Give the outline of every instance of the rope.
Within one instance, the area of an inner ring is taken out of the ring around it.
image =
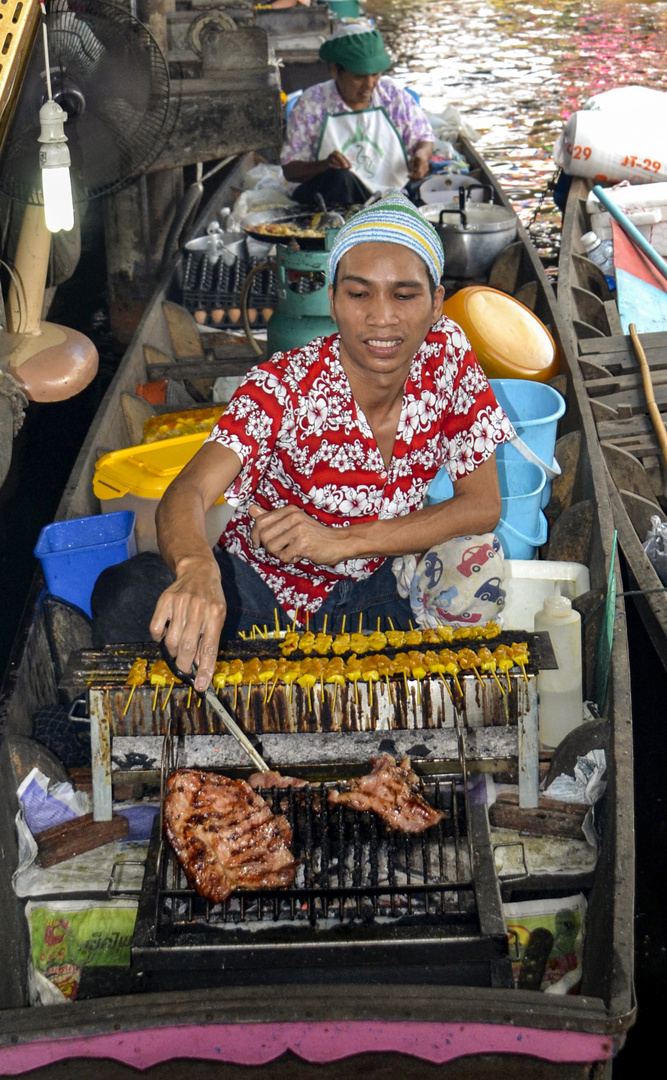
[[[25,418],[25,412],[28,406],[29,401],[16,379],[8,371],[0,371],[0,395],[8,398],[12,406],[13,426],[13,435],[15,438],[22,426]]]
[[[544,187],[539,196],[537,205],[535,209],[532,217],[526,228],[529,233],[542,209],[544,200],[549,192],[553,192],[555,186],[559,171],[557,168],[550,178],[546,182]]]

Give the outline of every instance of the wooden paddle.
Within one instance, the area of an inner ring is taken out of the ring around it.
[[[640,365],[644,390],[650,417],[657,437],[665,466],[667,470],[667,435],[660,411],[656,403],[650,370],[646,356],[634,323],[629,325],[630,336]]]

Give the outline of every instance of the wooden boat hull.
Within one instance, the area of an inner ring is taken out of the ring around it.
[[[399,964],[394,978],[379,987],[359,973],[353,982],[306,985],[271,986],[260,953],[244,987],[220,984],[208,990],[163,989],[81,1001],[65,1006],[28,1007],[26,921],[10,884],[16,861],[15,800],[6,780],[11,774],[7,738],[2,745],[0,768],[5,779],[0,806],[0,833],[3,837],[0,898],[5,976],[0,987],[0,1071],[20,1073],[68,1058],[106,1058],[105,1075],[114,1076],[114,1060],[140,1068],[187,1057],[189,1076],[206,1076],[210,1060],[245,1066],[244,1075],[329,1077],[345,1058],[345,1076],[356,1077],[387,1069],[387,1075],[419,1076],[425,1061],[441,1067],[442,1076],[474,1076],[580,1077],[584,1066],[608,1062],[620,1047],[634,1016],[632,911],[633,898],[632,733],[628,659],[623,602],[617,600],[606,709],[611,731],[604,823],[598,869],[588,895],[588,933],[581,995],[569,997],[487,987],[427,985],[426,968]],[[568,394],[567,430],[583,435],[573,503],[594,506],[589,546],[592,589],[604,594],[613,558],[611,508],[605,494],[606,473],[591,414],[557,309],[536,252],[520,226],[518,247],[503,264],[503,275],[513,277],[511,291],[527,301],[548,326],[559,346]],[[164,309],[172,268],[159,287],[94,420],[58,509],[58,520],[97,511],[91,480],[99,449],[131,445],[120,397],[151,376],[145,345],[168,353],[171,349]],[[69,622],[65,643],[50,619],[37,579],[28,607],[28,616],[10,665],[1,706],[5,735],[29,735],[34,709],[55,702],[62,651],[85,639],[86,626]],[[245,158],[205,215],[210,218],[253,159]],[[471,147],[465,146],[470,161],[489,183],[490,175]],[[508,203],[496,187],[496,200]]]
[[[627,587],[663,664],[667,670],[667,595],[641,544],[653,514],[666,518],[660,502],[664,502],[665,486],[661,471],[657,441],[651,427],[637,359],[628,335],[623,335],[617,308],[597,268],[581,253],[580,236],[590,227],[584,206],[591,184],[582,179],[573,180],[565,212],[559,266],[558,297],[572,349],[583,377],[581,387],[590,404],[606,464],[614,521],[627,572]],[[663,372],[667,366],[667,332],[644,334],[641,339],[655,381],[657,405],[664,410]]]

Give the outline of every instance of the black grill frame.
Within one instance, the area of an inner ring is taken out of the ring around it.
[[[486,806],[466,803],[459,776],[428,777],[425,792],[430,804],[446,810],[444,821],[421,834],[409,836],[389,829],[377,816],[326,803],[326,790],[341,783],[314,784],[304,789],[275,789],[261,793],[277,812],[284,812],[294,827],[293,853],[307,862],[291,888],[236,892],[224,905],[211,905],[191,889],[156,819],[149,854],[132,949],[133,964],[142,970],[158,972],[219,971],[225,981],[243,978],[250,966],[269,965],[274,978],[314,977],[325,968],[327,979],[349,978],[351,968],[372,971],[374,980],[397,965],[428,970],[435,981],[457,983],[462,965],[478,985],[511,985],[511,979],[499,889],[495,877]],[[353,860],[345,874],[353,879],[334,884],[314,882],[313,863],[327,838],[333,843],[352,842]],[[382,884],[372,867],[365,881],[359,855],[377,842],[376,870],[385,854],[389,865],[394,858],[394,884]],[[414,879],[416,854],[427,862],[434,851],[438,853],[437,869],[426,866],[426,881],[396,881],[396,857],[401,853]],[[442,853],[449,846],[454,856]]]

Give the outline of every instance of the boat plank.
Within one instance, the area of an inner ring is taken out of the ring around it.
[[[600,353],[621,353],[630,352],[632,345],[629,335],[618,334],[606,337],[603,342],[579,341],[579,350],[581,354]],[[650,349],[658,349],[663,350],[667,349],[667,332],[661,331],[641,335],[641,340],[645,350]]]
[[[613,480],[617,487],[656,502],[656,494],[644,468],[638,458],[628,451],[610,443],[605,442],[601,444],[606,463]]]

